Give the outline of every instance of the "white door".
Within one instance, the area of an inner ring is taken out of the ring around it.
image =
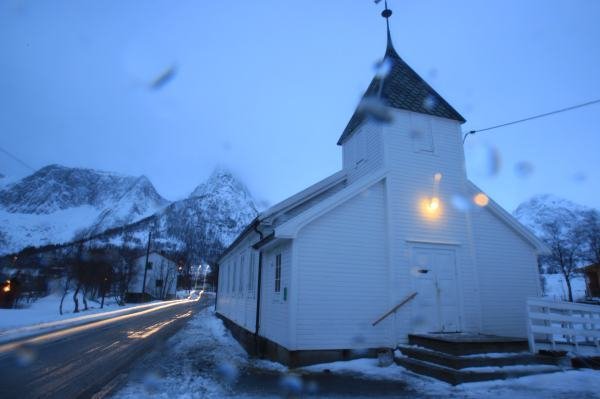
[[[459,306],[456,274],[455,251],[446,247],[427,246],[413,246],[411,253],[411,272],[412,286],[417,295],[413,301],[411,324],[411,331],[420,333],[439,332],[454,332],[459,331]]]

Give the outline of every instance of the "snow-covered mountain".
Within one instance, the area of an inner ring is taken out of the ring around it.
[[[520,222],[532,230],[538,237],[542,237],[542,225],[558,218],[559,219],[567,220],[573,218],[576,220],[581,219],[586,211],[590,210],[590,208],[551,194],[537,195],[522,203],[516,208],[513,214]]]
[[[146,177],[121,176],[113,173],[51,165],[41,169],[32,175],[0,189],[0,254],[13,252],[25,247],[68,242],[76,238],[93,235],[95,245],[126,245],[130,247],[142,247],[146,245],[148,233],[152,231],[153,245],[167,250],[192,252],[194,256],[209,259],[219,254],[257,214],[255,203],[247,188],[230,172],[222,168],[216,169],[206,182],[199,185],[188,198],[170,203],[159,195]]]
[[[169,202],[159,195],[150,181],[144,176],[134,177],[82,168],[71,168],[58,165],[49,165],[22,179],[0,189],[0,241],[0,253],[14,251],[24,247],[69,241],[79,232],[99,232],[109,228],[124,225],[148,217],[166,206]]]

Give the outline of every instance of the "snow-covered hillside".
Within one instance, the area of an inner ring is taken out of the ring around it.
[[[541,227],[543,224],[558,218],[566,219],[573,217],[576,219],[581,218],[583,213],[590,209],[582,205],[574,203],[572,201],[549,194],[537,195],[519,205],[512,214],[523,224],[532,230],[540,238],[542,234]]]
[[[49,165],[22,179],[0,189],[0,253],[12,252],[27,246],[36,246],[53,243],[62,243],[73,239],[77,233],[88,232],[100,232],[110,228],[130,223],[149,216],[166,206],[169,202],[159,195],[152,184],[145,176],[135,177],[87,169],[66,167],[58,165]]]
[[[206,181],[198,186],[188,198],[170,203],[159,195],[146,177],[132,177],[86,169],[69,168],[56,165],[50,165],[19,181],[0,188],[0,254],[17,251],[25,247],[69,242],[84,233],[98,235],[95,245],[109,244],[136,247],[145,246],[149,230],[153,231],[153,241],[156,246],[171,250],[192,249],[201,257],[210,258],[226,247],[257,214],[255,203],[247,188],[230,172],[222,168],[216,169]]]

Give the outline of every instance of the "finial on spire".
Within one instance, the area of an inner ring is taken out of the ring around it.
[[[387,48],[386,53],[389,53],[390,55],[395,54],[395,51],[393,47],[390,30],[389,19],[392,15],[392,10],[388,8],[387,0],[385,0],[384,3],[385,7],[381,14],[386,20],[387,40]],[[377,4],[381,2],[381,0],[375,0],[376,5]]]

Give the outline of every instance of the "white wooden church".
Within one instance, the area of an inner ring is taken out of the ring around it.
[[[466,332],[518,337],[526,337],[526,297],[541,295],[537,258],[546,247],[507,212],[475,186],[466,175],[461,126],[465,119],[401,59],[393,47],[388,28],[385,62],[390,68],[387,74],[375,77],[338,141],[343,155],[342,169],[260,214],[241,234],[220,258],[216,311],[238,338],[252,350],[251,342],[257,342],[278,360],[288,362],[291,355],[303,352],[329,354],[377,348],[393,348],[406,342],[409,334],[422,332]],[[372,324],[407,298],[413,298],[378,323]]]

